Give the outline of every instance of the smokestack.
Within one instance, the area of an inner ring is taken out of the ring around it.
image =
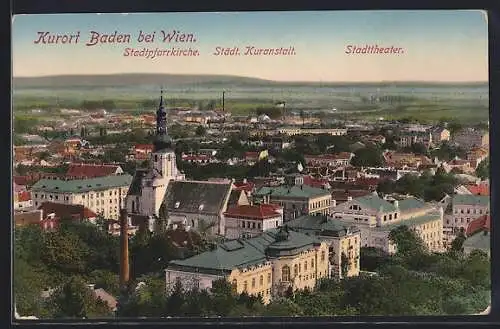
[[[225,91],[223,91],[222,94],[222,109],[225,116]]]
[[[120,284],[123,288],[126,286],[129,280],[129,260],[128,237],[128,218],[126,209],[120,209]]]

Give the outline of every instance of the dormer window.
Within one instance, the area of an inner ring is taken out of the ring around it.
[[[180,204],[180,203],[181,202],[177,201],[174,206],[175,209],[179,208]]]
[[[200,204],[198,209],[200,210],[198,211],[202,211],[204,208],[204,204]]]

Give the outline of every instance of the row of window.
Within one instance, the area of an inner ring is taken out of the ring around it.
[[[263,287],[264,283],[264,275],[260,275],[259,280],[259,286],[262,287]],[[251,285],[252,289],[256,287],[256,278],[252,278],[251,281]],[[243,284],[243,290],[246,291],[248,290],[248,282],[246,279]],[[270,285],[271,283],[271,273],[268,273],[267,276],[267,284]],[[233,287],[237,287],[237,281],[235,278],[232,282]]]
[[[459,214],[457,213],[465,214],[463,213],[470,214],[477,214],[482,215],[483,213],[483,209],[470,209],[468,208],[465,212],[464,209],[460,209],[460,211],[457,209],[454,210],[454,214]],[[490,211],[486,209],[485,211],[484,209],[484,214],[488,214],[489,212]]]
[[[324,200],[322,200],[317,202],[313,202],[310,204],[310,208],[313,209],[315,209],[330,206],[332,200],[328,199]]]
[[[257,224],[255,221],[241,221],[241,228],[250,228],[254,229],[259,228],[257,229],[262,229],[262,223],[258,222]],[[278,221],[276,221],[276,226],[278,226]]]

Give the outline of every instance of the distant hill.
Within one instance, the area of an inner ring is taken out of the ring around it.
[[[458,83],[436,82],[422,82],[418,81],[398,82],[385,81],[379,82],[291,82],[275,81],[256,78],[226,75],[153,74],[133,73],[128,74],[90,75],[63,75],[32,77],[13,77],[13,88],[41,88],[45,89],[58,88],[79,88],[114,87],[114,88],[151,85],[168,87],[179,86],[261,86],[271,86],[275,87],[282,86],[309,86],[313,87],[318,86],[328,87],[349,86],[372,86],[376,87],[393,86],[422,87],[429,86],[452,87],[481,87],[488,86],[488,82],[470,82]]]
[[[219,84],[258,85],[272,84],[274,82],[261,79],[235,76],[221,75],[188,75],[166,74],[111,74],[109,75],[63,75],[35,77],[18,77],[13,79],[13,84],[14,88],[60,88],[83,87],[127,87],[137,85],[175,86],[184,85],[210,85]]]

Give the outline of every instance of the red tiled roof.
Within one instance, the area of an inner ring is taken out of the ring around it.
[[[27,201],[32,200],[31,193],[26,191],[25,191],[18,193],[18,202],[23,202]]]
[[[303,175],[303,180],[304,184],[313,187],[322,188],[326,185],[329,185],[329,181],[326,179],[318,179],[313,177],[309,175],[305,175],[304,177]]]
[[[152,151],[154,147],[152,144],[136,144],[135,146],[135,150],[138,151]]]
[[[233,184],[234,186],[233,190],[239,191],[242,190],[248,192],[254,191],[253,190],[256,184],[249,182],[245,183],[235,183]]]
[[[205,161],[209,160],[213,157],[211,157],[207,155],[184,155],[183,154],[182,159],[188,161],[192,160]]]
[[[42,219],[42,217],[40,211],[32,211],[30,212],[18,213],[14,214],[14,219],[16,227],[17,226],[21,226],[40,223]]]
[[[263,219],[275,217],[281,215],[277,210],[277,205],[263,204],[261,205],[243,205],[237,206],[230,208],[226,211],[224,215],[230,217],[242,217],[256,219]]]
[[[474,234],[479,231],[484,231],[482,230],[490,231],[490,225],[491,221],[489,215],[484,215],[470,222],[465,232],[466,236],[470,236]]]
[[[476,195],[489,196],[490,194],[489,188],[489,184],[485,183],[481,183],[483,184],[473,185],[468,185],[464,186],[472,193],[470,194]]]
[[[332,199],[333,199],[337,201],[344,201],[348,199],[348,197],[356,198],[365,196],[370,194],[373,193],[367,190],[343,190],[337,189],[332,191]]]
[[[63,204],[51,202],[45,202],[37,209],[42,210],[44,219],[50,214],[55,212],[55,216],[59,218],[63,218],[67,217],[82,220],[96,218],[98,215],[88,208],[82,205],[67,204]]]
[[[244,155],[245,158],[256,158],[258,157],[260,153],[258,152],[245,152]]]
[[[115,172],[120,167],[116,165],[102,164],[93,164],[75,163],[71,163],[66,174],[67,177],[79,177],[90,178],[107,176],[115,174]]]
[[[24,186],[28,185],[29,181],[30,181],[30,177],[28,176],[13,176],[13,181],[18,185]]]
[[[351,157],[351,153],[347,152],[340,152],[342,153],[334,154],[314,155],[305,155],[306,160],[307,159],[316,160],[331,160],[346,159],[350,159]]]
[[[380,178],[360,178],[355,181],[356,186],[357,185],[370,186],[374,186],[378,185],[381,180]]]

